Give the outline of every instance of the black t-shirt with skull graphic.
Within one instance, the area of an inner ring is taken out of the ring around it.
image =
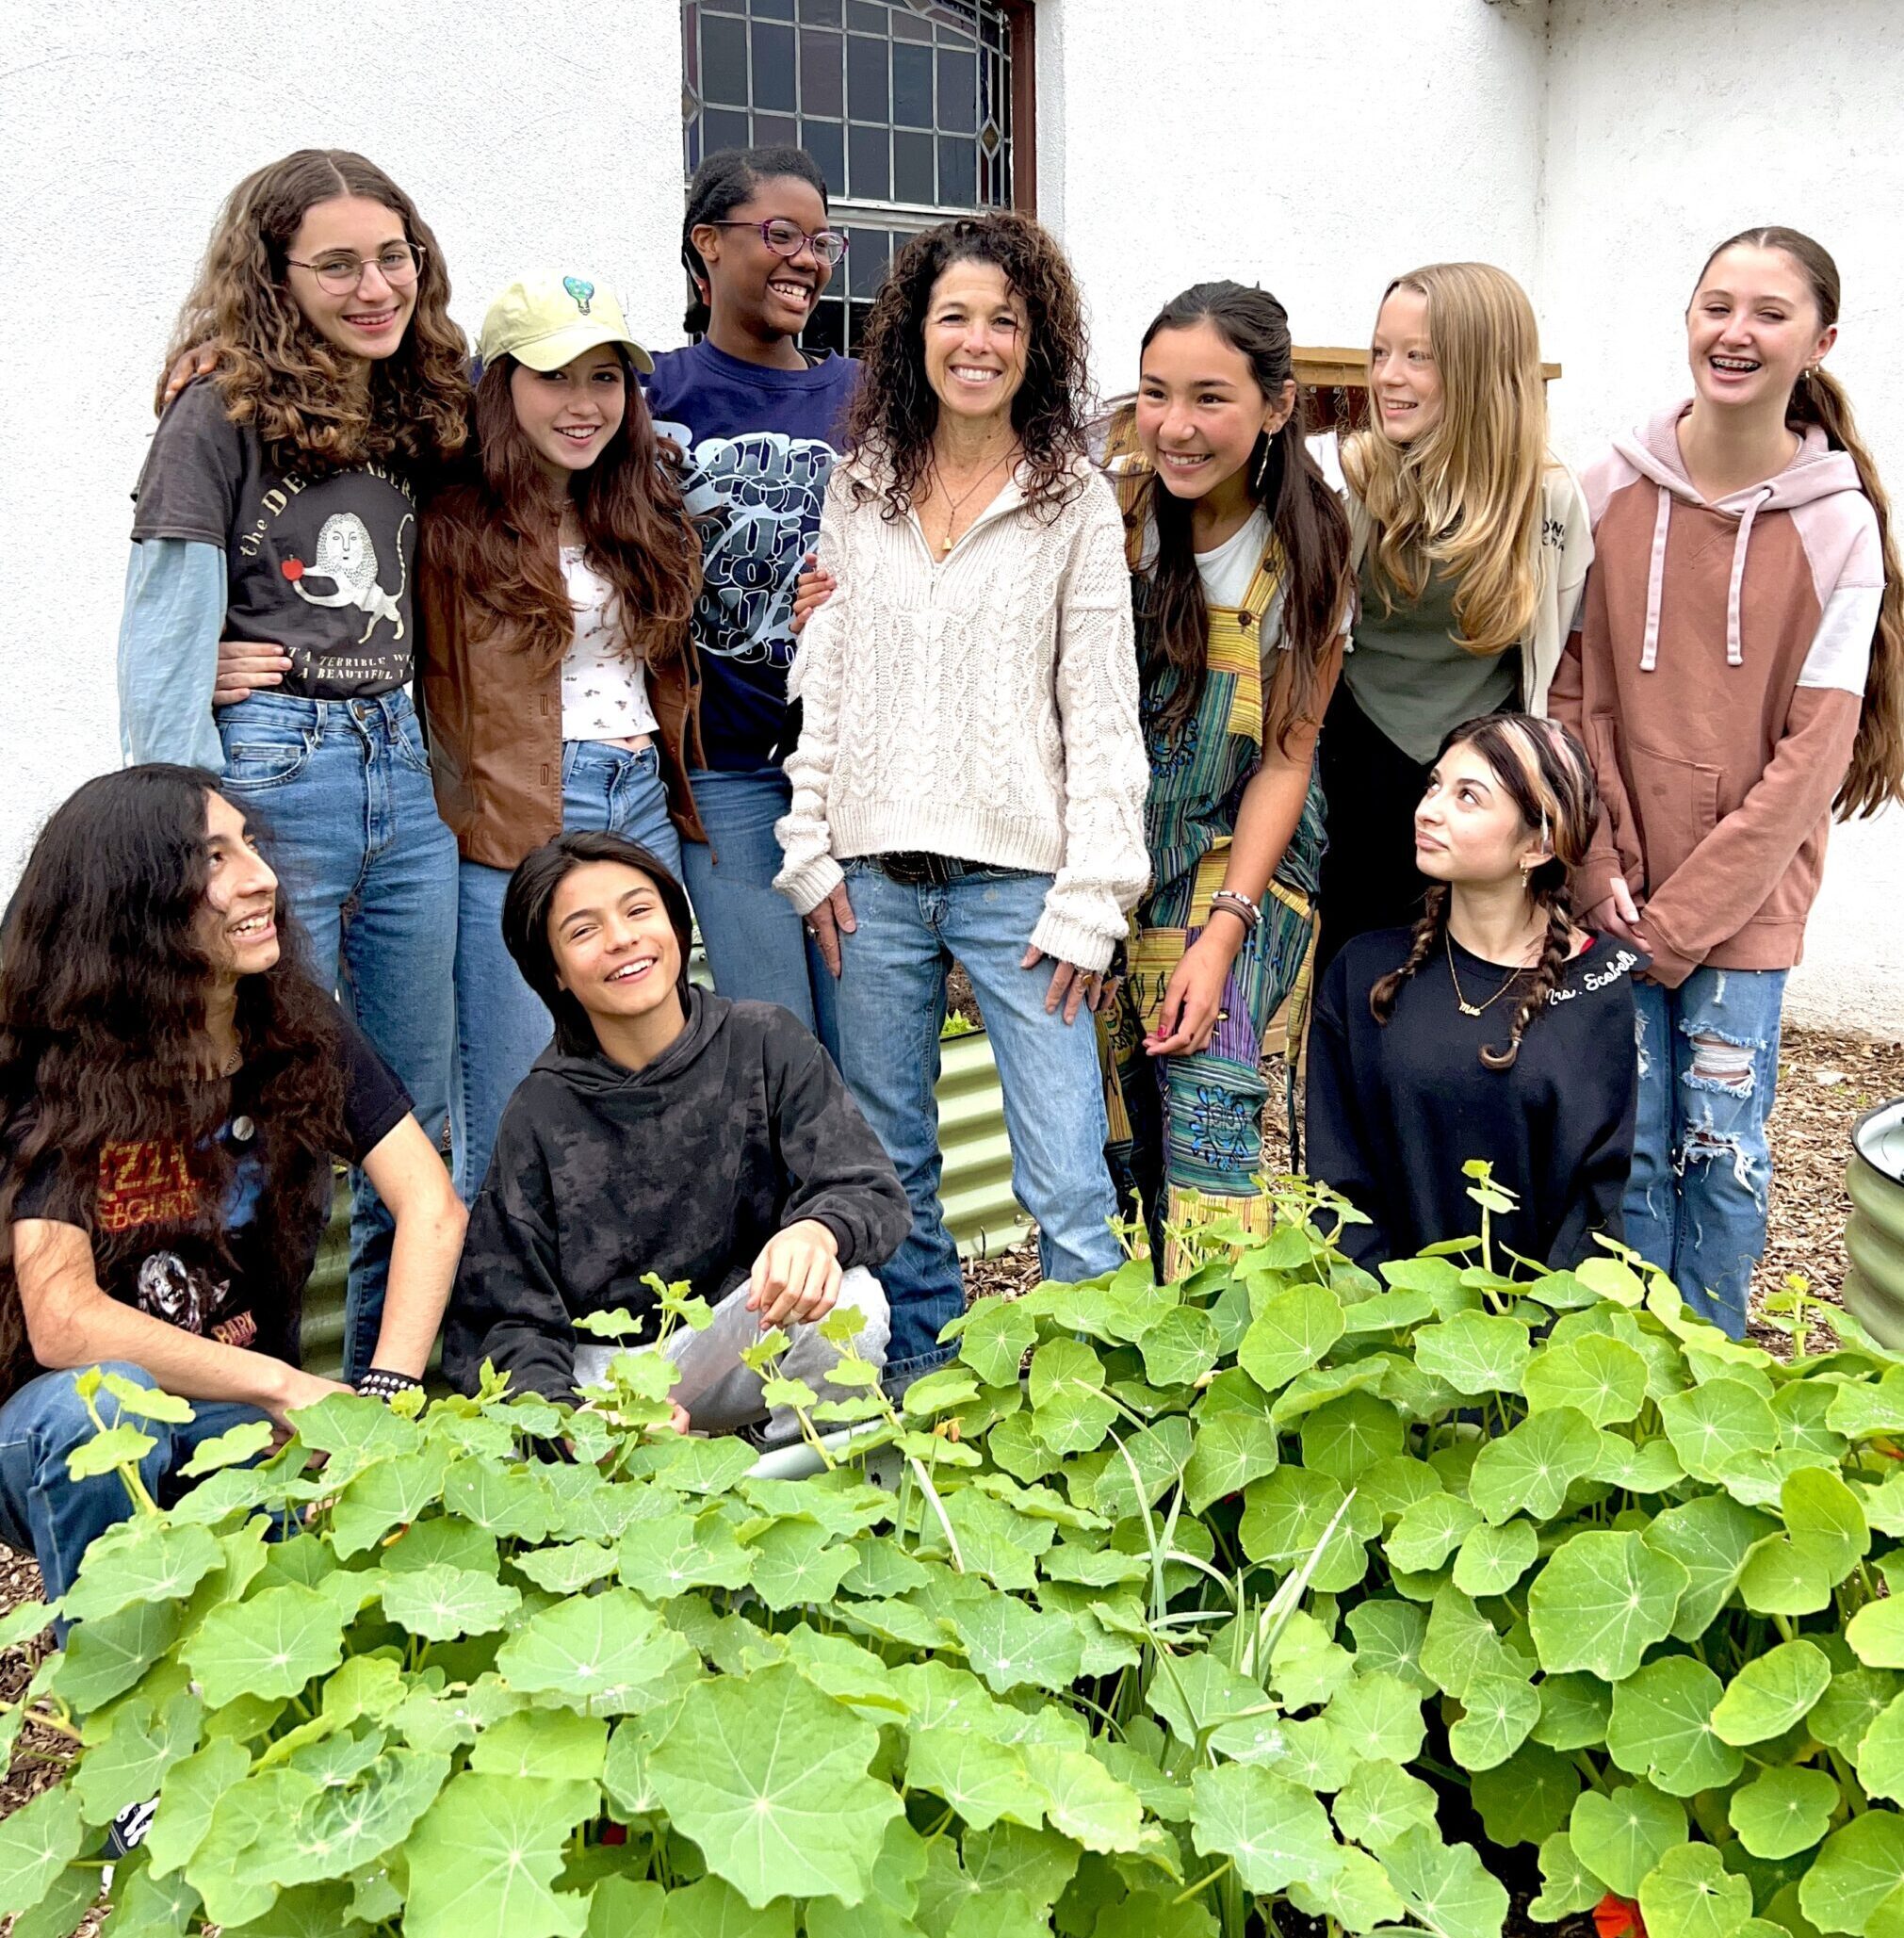
[[[230,422],[215,382],[194,381],[169,407],[156,429],[137,489],[133,540],[175,539],[213,544],[224,552],[227,578],[226,637],[281,645],[293,661],[279,692],[312,699],[370,698],[406,685],[412,677],[415,642],[412,588],[416,521],[414,487],[401,472],[378,463],[329,474],[274,465],[253,429]]]
[[[232,1115],[218,1135],[230,1158],[229,1181],[218,1210],[210,1209],[178,1144],[161,1139],[111,1140],[87,1164],[73,1155],[44,1161],[24,1181],[11,1209],[12,1220],[35,1218],[76,1226],[91,1237],[102,1290],[122,1302],[189,1332],[297,1362],[302,1295],[331,1208],[331,1164],[274,1147],[271,1124],[253,1116],[248,1069],[233,1082]],[[372,1151],[410,1111],[410,1098],[362,1034],[346,1017],[342,1020],[346,1148],[334,1155],[356,1163]],[[269,1181],[281,1183],[276,1202],[295,1209],[273,1223],[259,1216]],[[0,1398],[39,1370],[29,1363],[0,1368]],[[297,1176],[271,1181],[273,1164],[295,1164]]]

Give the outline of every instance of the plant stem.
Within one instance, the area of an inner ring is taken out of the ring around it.
[[[1222,1878],[1232,1867],[1232,1859],[1225,1858],[1222,1863],[1203,1878],[1187,1887],[1169,1902],[1173,1908],[1186,1904]]]

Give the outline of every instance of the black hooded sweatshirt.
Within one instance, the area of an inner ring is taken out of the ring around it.
[[[794,1221],[818,1220],[836,1235],[841,1267],[876,1267],[893,1254],[911,1227],[911,1210],[891,1164],[819,1042],[789,1013],[770,1003],[730,1001],[694,988],[683,1034],[648,1067],[631,1072],[601,1054],[571,1057],[551,1045],[513,1095],[498,1126],[492,1163],[472,1212],[447,1326],[443,1372],[460,1389],[474,1391],[485,1359],[512,1376],[513,1390],[566,1401],[573,1396],[577,1317],[619,1307],[651,1316],[657,1301],[641,1280],[651,1272],[717,1303],[745,1278],[767,1241]]]

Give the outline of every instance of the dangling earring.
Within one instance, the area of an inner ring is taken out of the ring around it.
[[[1274,440],[1265,432],[1264,436],[1263,451],[1255,471],[1254,491],[1260,495],[1263,487],[1265,478],[1272,452]]]

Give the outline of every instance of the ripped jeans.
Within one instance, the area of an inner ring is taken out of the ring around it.
[[[1766,1126],[1774,1102],[1785,971],[1697,969],[1677,989],[1635,980],[1639,1082],[1634,1155],[1623,1212],[1626,1240],[1647,1260],[1668,1272],[1690,1307],[1737,1339],[1745,1334],[1751,1271],[1765,1247],[1770,1173]]]

